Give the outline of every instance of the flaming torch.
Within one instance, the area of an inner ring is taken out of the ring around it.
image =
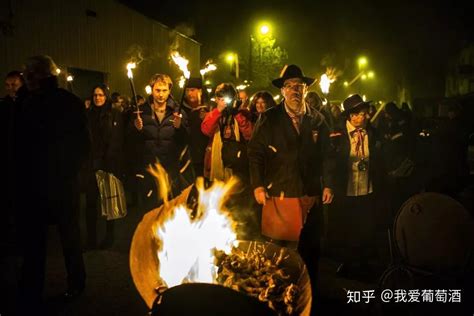
[[[69,74],[66,78],[68,87],[71,93],[74,93],[73,84],[74,77],[73,76]]]
[[[217,68],[216,64],[212,63],[212,61],[210,60],[208,60],[205,65],[205,68],[200,70],[200,73],[203,78],[205,74],[211,71],[215,71]]]
[[[327,96],[329,92],[330,85],[334,82],[336,81],[337,77],[339,74],[336,70],[337,69],[328,67],[323,75],[321,75],[320,82],[320,88],[324,95]]]
[[[328,96],[331,83],[335,82],[337,78],[338,73],[336,72],[335,68],[326,68],[326,73],[322,74],[320,80],[319,84],[321,90],[324,95],[323,105],[327,107],[327,114],[329,117],[329,122],[331,131],[332,130],[334,126],[333,118],[331,112],[331,107]]]
[[[187,67],[189,60],[188,60],[179,54],[180,53],[176,51],[171,54],[171,58],[172,58],[174,62],[179,68],[182,71],[184,79],[183,90],[181,100],[178,106],[178,114],[181,114],[182,103],[183,103],[187,84],[187,80],[190,76],[190,72]]]
[[[132,69],[135,69],[136,67],[136,63],[132,62],[130,63],[128,63],[126,67],[127,69],[127,76],[129,79],[132,95],[134,101],[136,106],[136,111],[133,113],[136,113],[138,118],[141,111],[139,111],[139,107],[136,93],[133,80],[133,74]]]

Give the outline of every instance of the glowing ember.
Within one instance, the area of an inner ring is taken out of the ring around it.
[[[216,283],[217,269],[214,263],[214,251],[219,250],[229,254],[236,239],[235,225],[228,213],[222,206],[237,181],[232,178],[229,182],[225,183],[217,181],[208,189],[204,189],[204,180],[197,181],[196,186],[199,193],[199,202],[195,213],[185,205],[179,205],[171,210],[163,222],[157,222],[153,230],[158,243],[159,275],[169,288],[187,282],[195,282]],[[163,170],[159,170],[155,164],[155,176],[163,177]],[[162,190],[163,180],[160,180],[160,193]]]
[[[171,57],[175,63],[183,73],[184,77],[187,79],[189,79],[190,75],[190,71],[188,70],[187,66],[189,62],[188,60],[180,55],[179,52],[176,51],[172,53]]]

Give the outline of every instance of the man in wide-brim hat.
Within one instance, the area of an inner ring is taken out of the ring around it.
[[[331,203],[333,195],[332,190],[323,183],[325,189],[321,191],[321,163],[328,160],[326,153],[321,150],[321,139],[326,132],[313,125],[309,109],[303,100],[308,87],[316,80],[305,76],[300,68],[295,65],[284,66],[279,78],[272,81],[273,85],[281,89],[281,93],[284,98],[280,104],[262,113],[256,124],[254,132],[248,146],[251,183],[256,201],[263,206],[261,230],[262,235],[274,242],[293,247],[298,247],[309,268],[312,280],[316,277],[319,239],[316,222],[320,201],[324,203]],[[322,171],[326,176],[330,174],[330,164],[325,164]]]

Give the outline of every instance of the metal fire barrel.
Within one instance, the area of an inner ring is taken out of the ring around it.
[[[161,295],[161,301],[158,307],[153,305],[158,294],[157,289],[165,286],[159,275],[159,262],[157,254],[157,242],[153,232],[157,222],[162,222],[161,217],[167,214],[166,210],[186,203],[193,187],[188,187],[182,194],[170,201],[166,207],[162,206],[145,214],[135,231],[132,241],[130,252],[130,267],[133,280],[139,293],[149,308],[155,310],[157,315],[180,315],[185,313],[188,308],[195,311],[201,310],[201,314],[209,311],[209,315],[224,315],[218,311],[226,310],[225,315],[233,315],[232,312],[237,311],[242,315],[242,310],[249,311],[244,315],[270,315],[274,313],[266,305],[254,298],[247,295],[219,285],[213,284],[198,283],[184,284],[167,289]],[[294,315],[310,315],[311,303],[311,288],[309,276],[303,261],[297,252],[287,248],[283,248],[285,260],[279,265],[301,291],[298,297]],[[276,244],[253,241],[239,241],[237,247],[246,252],[251,247],[263,245],[265,248],[264,257],[271,258],[279,255],[282,248]]]
[[[436,193],[423,193],[414,196],[405,202],[400,209],[394,222],[394,231],[395,243],[398,253],[406,264],[438,274],[458,272],[465,271],[474,252],[474,218],[460,203],[448,196]]]

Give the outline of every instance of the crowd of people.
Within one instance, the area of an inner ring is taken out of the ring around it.
[[[60,233],[68,276],[67,298],[80,295],[85,286],[85,272],[81,251],[109,247],[114,243],[114,221],[107,221],[105,239],[97,241],[98,200],[100,196],[95,174],[100,170],[113,174],[123,182],[131,200],[143,214],[162,205],[155,179],[146,169],[158,161],[167,172],[171,184],[170,199],[202,176],[209,182],[237,177],[241,182],[230,202],[239,223],[241,238],[269,241],[298,250],[307,265],[315,289],[322,236],[325,231],[329,252],[342,259],[337,273],[348,278],[362,271],[369,273],[376,254],[374,239],[377,228],[390,226],[399,208],[409,197],[424,190],[433,190],[454,196],[465,188],[469,175],[467,164],[467,132],[455,121],[460,115],[460,107],[450,107],[450,120],[437,136],[440,146],[429,152],[419,153],[419,129],[407,103],[399,107],[393,102],[386,103],[380,114],[373,105],[356,94],[345,99],[341,106],[321,99],[315,91],[307,91],[316,79],[305,76],[297,65],[285,66],[279,78],[271,81],[284,98],[278,105],[269,91],[258,91],[250,98],[230,83],[221,83],[215,88],[213,102],[205,92],[201,77],[190,77],[186,86],[184,102],[180,104],[172,97],[173,82],[168,75],[159,73],[150,77],[151,94],[136,105],[120,94],[111,92],[105,83],[92,87],[90,97],[84,101],[58,86],[56,66],[49,56],[37,56],[28,58],[24,72],[13,71],[6,76],[5,85],[7,92],[1,107],[7,123],[3,125],[4,144],[8,147],[8,189],[4,201],[8,201],[8,212],[3,212],[2,224],[21,223],[18,227],[24,256],[20,293],[21,299],[40,306],[43,288],[48,224],[55,223]],[[86,197],[86,242],[82,245],[79,230],[79,198],[81,191]],[[437,149],[441,154],[430,170],[423,160]],[[328,210],[328,227],[322,227],[324,209]]]

